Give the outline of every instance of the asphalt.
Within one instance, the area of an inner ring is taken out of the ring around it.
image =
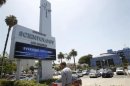
[[[118,75],[120,76],[115,76],[112,78],[104,78],[100,77],[98,78],[90,78],[83,76],[85,77],[81,77],[83,85],[82,83],[82,86],[130,86],[130,76],[126,76],[122,75],[123,76]]]

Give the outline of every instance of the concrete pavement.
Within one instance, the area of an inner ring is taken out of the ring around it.
[[[130,86],[130,78],[88,78],[83,77],[81,78],[82,80],[82,84],[83,82],[82,86]]]

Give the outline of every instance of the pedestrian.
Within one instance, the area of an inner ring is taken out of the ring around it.
[[[60,68],[62,69],[61,74],[61,78],[62,86],[71,86],[72,80],[72,72],[70,68],[66,66],[66,64],[67,63],[64,62],[60,63]]]

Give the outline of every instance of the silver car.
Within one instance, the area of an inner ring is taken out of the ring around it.
[[[78,77],[82,77],[83,75],[82,71],[77,71],[77,73]]]
[[[97,78],[98,76],[98,74],[96,70],[92,69],[91,68],[89,75],[90,78]]]
[[[117,67],[116,70],[116,74],[119,75],[124,75],[125,73],[124,68],[122,67]]]
[[[130,64],[127,69],[128,69],[128,73],[130,76]]]
[[[73,71],[72,74],[72,76],[78,78],[77,72],[75,71]]]

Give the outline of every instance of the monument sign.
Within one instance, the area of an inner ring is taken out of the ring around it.
[[[21,72],[21,59],[39,59],[40,62],[41,60],[41,66],[39,70],[41,70],[41,75],[39,72],[38,77],[40,76],[42,80],[48,79],[52,78],[53,73],[52,68],[52,60],[55,60],[56,58],[56,51],[55,47],[56,47],[55,39],[51,34],[51,3],[46,0],[41,0],[40,5],[40,19],[39,32],[32,30],[28,28],[22,27],[24,26],[16,25],[14,28],[12,34],[11,44],[10,53],[10,57],[13,58],[17,58],[17,72],[16,76],[18,80]]]
[[[53,37],[49,37],[45,35],[47,34],[40,33],[36,31],[29,29],[19,25],[16,25],[13,30],[12,35],[11,48],[10,55],[11,55],[10,57],[25,59],[34,59],[49,60],[55,60],[56,58],[55,42],[55,38]]]

